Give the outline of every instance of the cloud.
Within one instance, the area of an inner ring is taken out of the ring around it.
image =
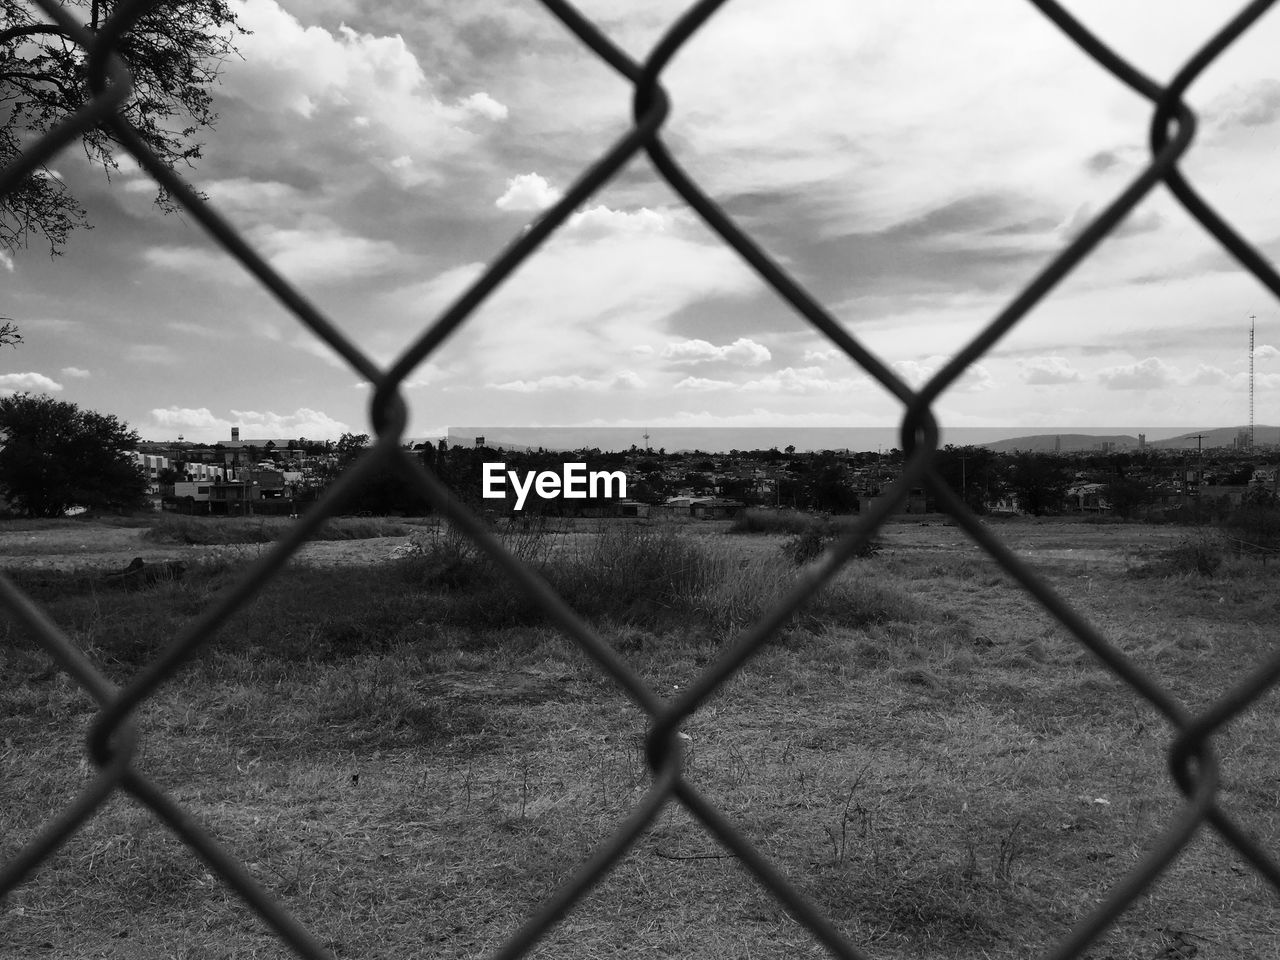
[[[834,347],[820,350],[805,350],[803,357],[804,362],[809,363],[823,363],[839,359],[843,357],[848,358],[842,349]]]
[[[495,206],[502,210],[515,211],[541,211],[554,205],[561,197],[560,191],[552,188],[546,179],[536,173],[516,175],[508,180],[506,190],[495,202]]]
[[[323,218],[313,218],[294,228],[282,228],[262,224],[244,231],[249,242],[276,270],[293,282],[319,285],[378,275],[402,267],[406,259],[394,243],[351,234]],[[247,285],[257,284],[256,279],[237,262],[207,247],[179,246],[157,247],[143,250],[144,261],[151,265],[204,278],[212,282],[235,282]]]
[[[611,377],[589,378],[576,374],[567,376],[557,375],[544,376],[535,380],[519,380],[487,385],[492,389],[526,393],[556,391],[582,391],[597,392],[640,389],[644,387],[644,381],[632,371],[623,371]]]
[[[706,340],[694,339],[670,343],[664,348],[661,357],[673,363],[689,365],[717,361],[727,362],[745,366],[757,366],[766,362],[772,358],[770,351],[762,345],[747,338],[739,338],[731,344],[723,346],[716,346]]]
[[[66,378],[87,378],[91,376],[91,371],[73,366],[68,366],[60,370],[61,375]]]
[[[178,362],[179,358],[170,347],[164,345],[139,343],[131,346],[124,352],[124,357],[129,361],[142,363],[172,365]]]
[[[686,377],[675,384],[673,389],[677,390],[701,392],[709,392],[733,389],[736,385],[730,381],[693,377]]]
[[[565,225],[566,233],[580,240],[623,234],[663,233],[675,225],[676,220],[671,213],[646,207],[642,207],[632,210],[618,210],[600,204],[577,211],[571,215]]]
[[[1047,385],[1079,382],[1084,379],[1082,374],[1073,368],[1065,358],[1057,356],[1036,356],[1019,362],[1022,380],[1026,383],[1034,385]]]
[[[1178,370],[1158,358],[1150,357],[1136,363],[1111,367],[1098,371],[1097,378],[1106,388],[1114,390],[1138,390],[1165,387],[1178,381]]]
[[[1214,100],[1206,109],[1206,115],[1212,118],[1218,126],[1225,128],[1236,127],[1257,127],[1274,123],[1280,116],[1280,80],[1267,78],[1245,85],[1237,85]]]
[[[463,110],[493,121],[507,120],[509,113],[508,108],[485,92],[481,91],[459,100],[459,105]]]
[[[314,409],[302,407],[291,414],[280,414],[269,412],[231,410],[232,418],[217,416],[208,407],[186,408],[173,406],[166,408],[155,408],[150,411],[150,424],[154,430],[168,432],[182,432],[187,439],[208,442],[229,440],[232,426],[240,426],[242,440],[285,438],[336,439],[343,433],[353,432],[348,425]]]
[[[822,394],[845,393],[865,385],[867,381],[862,377],[831,378],[825,377],[820,367],[813,366],[800,368],[787,367],[743,384],[741,389],[778,393],[801,394]]]
[[[202,189],[221,211],[258,212],[265,208],[277,208],[288,205],[292,206],[305,202],[306,194],[291,185],[273,180],[257,180],[244,176],[211,181],[202,185]],[[150,181],[145,181],[146,186],[150,187]]]
[[[904,360],[891,362],[890,366],[910,387],[919,388],[935,376],[949,361],[949,357],[934,355],[921,360]],[[948,387],[943,396],[950,392],[977,392],[987,390],[997,386],[990,372],[983,364],[974,363],[969,365],[954,384]]]
[[[759,289],[759,282],[730,249],[710,241],[691,215],[680,211],[609,211],[594,214],[590,227],[558,232],[489,297],[448,344],[448,356],[466,357],[476,383],[535,382],[548,375],[634,366],[641,357],[636,349],[667,341],[670,319],[702,302],[742,297]],[[457,265],[424,282],[407,285],[386,295],[386,312],[415,325],[443,310],[484,272],[484,263]],[[724,348],[726,361],[741,362],[759,356],[764,347],[749,342]]]
[[[9,395],[18,392],[34,391],[39,392],[58,392],[63,390],[63,385],[44,375],[36,372],[25,372],[0,375],[0,394]]]
[[[473,148],[486,128],[507,119],[507,108],[487,92],[474,90],[451,100],[444,98],[436,80],[428,75],[402,35],[380,36],[343,25],[332,31],[316,26],[305,27],[274,0],[232,0],[231,6],[242,25],[251,32],[237,41],[242,58],[229,62],[222,73],[221,91],[273,119],[283,135],[302,129],[301,121],[311,121],[314,135],[345,137],[347,147],[407,187],[439,180],[440,163]]]
[[[1221,368],[1200,364],[1193,373],[1184,379],[1185,384],[1193,386],[1213,386],[1225,384],[1233,378]]]
[[[13,272],[15,268],[14,260],[10,254],[6,251],[0,250],[0,267],[2,267],[9,272]]]
[[[1276,356],[1280,356],[1280,349],[1268,344],[1263,344],[1256,347],[1254,351],[1254,356],[1258,359],[1271,358]]]

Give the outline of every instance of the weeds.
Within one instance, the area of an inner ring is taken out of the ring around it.
[[[1219,571],[1225,558],[1225,549],[1221,538],[1212,534],[1201,533],[1197,535],[1184,538],[1179,543],[1163,552],[1155,562],[1147,566],[1147,572],[1168,576],[1198,575],[1204,577],[1212,577]]]
[[[194,545],[223,545],[269,543],[280,539],[296,521],[280,517],[260,517],[214,518],[179,515],[164,515],[151,522],[144,538],[155,542]],[[329,519],[310,539],[335,541],[407,536],[417,527],[381,518],[340,518]]]
[[[748,509],[739,512],[729,527],[729,533],[752,534],[804,534],[815,529],[822,529],[829,526],[829,518],[790,509],[778,510]]]
[[[443,957],[488,955],[616,829],[651,780],[644,756],[645,715],[594,666],[541,621],[479,553],[443,527],[414,536],[415,551],[390,565],[285,569],[211,639],[208,656],[182,670],[138,709],[146,726],[145,771],[270,889],[336,955],[388,956],[418,947]],[[1075,642],[1045,632],[1044,616],[1008,579],[969,575],[953,553],[904,551],[845,570],[801,611],[797,624],[826,634],[769,644],[686,721],[692,784],[846,936],[889,960],[926,955],[1003,960],[1041,954],[1116,886],[1179,806],[1161,757],[1172,732],[1135,733],[1155,712],[1135,710],[1116,679],[1079,659]],[[182,845],[117,797],[8,897],[0,918],[0,941],[82,957],[108,953],[274,955],[281,949],[269,932],[242,922],[245,906]],[[594,616],[605,639],[636,638],[623,655],[660,696],[688,684],[713,652],[692,625],[749,623],[795,581],[796,569],[771,545],[686,536],[656,525],[606,539],[511,530],[540,572]],[[543,950],[558,957],[627,955],[798,956],[811,946],[779,905],[713,843],[688,812],[671,803],[636,849],[549,933]],[[1116,635],[1196,713],[1269,654],[1275,578],[1229,579],[1229,562],[1212,581],[1106,578],[1072,598]],[[0,843],[7,858],[81,785],[84,732],[96,706],[67,676],[42,670],[48,657],[1,617],[0,667],[10,694],[0,707]],[[1205,830],[1097,942],[1095,955],[1153,957],[1170,916],[1227,957],[1273,956],[1274,890]],[[85,574],[15,574],[74,640],[122,680],[244,570],[229,544],[225,559],[193,564],[185,580],[141,595],[101,590]],[[1276,714],[1260,703],[1214,733],[1224,766],[1224,797],[1263,849],[1276,849]],[[627,590],[636,578],[665,598],[652,608]],[[1043,637],[1046,657],[1010,655]],[[1079,807],[1078,793],[1115,805]]]

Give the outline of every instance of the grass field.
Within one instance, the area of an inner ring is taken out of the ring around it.
[[[611,832],[648,787],[643,714],[460,538],[429,527],[374,532],[409,545],[388,562],[288,568],[222,630],[215,643],[141,710],[141,765],[339,957],[474,957],[493,952]],[[876,553],[856,561],[686,724],[688,777],[845,934],[872,957],[1019,958],[1038,955],[1099,901],[1151,845],[1182,799],[1165,770],[1170,728],[947,523],[891,523]],[[994,527],[1114,642],[1192,710],[1203,709],[1276,648],[1280,571],[1227,557],[1207,576],[1196,561],[1217,548],[1185,531],[1128,525],[1011,522]],[[790,533],[737,533],[709,524],[516,531],[507,538],[663,695],[675,695],[796,576]],[[0,956],[272,958],[285,953],[254,915],[144,810],[118,796],[0,906]],[[670,804],[615,870],[532,953],[538,958],[823,956],[825,952],[688,813]],[[1089,949],[1090,958],[1152,958],[1171,944],[1194,944],[1200,958],[1280,957],[1280,895],[1209,831],[1203,831],[1161,880]],[[0,857],[8,857],[91,777],[82,746],[92,704],[5,618],[0,709]],[[194,554],[186,580],[135,593],[111,589],[80,568],[9,570],[114,680],[124,682],[241,573],[236,556]],[[1274,690],[1218,735],[1223,804],[1273,856],[1280,856],[1280,722]]]

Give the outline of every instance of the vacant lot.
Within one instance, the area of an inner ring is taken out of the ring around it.
[[[140,765],[338,957],[474,957],[492,953],[616,828],[650,784],[643,743],[648,718],[462,540],[431,524],[402,530],[391,523],[365,538],[319,542],[234,616],[214,642],[140,711]],[[855,561],[685,725],[687,777],[845,935],[872,957],[1020,958],[1040,954],[1101,900],[1151,846],[1182,803],[1165,767],[1171,728],[943,519],[891,523],[877,552]],[[1228,558],[1210,576],[1196,572],[1198,557],[1218,557],[1212,539],[1186,529],[1014,520],[993,528],[1113,642],[1192,711],[1201,711],[1274,651],[1279,599],[1275,569]],[[580,526],[511,532],[509,546],[537,567],[662,696],[678,695],[785,588],[797,570],[781,551],[787,536],[728,534],[726,525]],[[0,904],[0,956],[272,958],[286,953],[259,920],[176,839],[128,798],[115,797],[36,874]],[[0,563],[116,682],[124,682],[237,579],[261,543],[197,532],[57,523],[0,531]],[[537,957],[795,957],[824,951],[690,814],[671,803],[610,875],[533,951]],[[1151,958],[1166,947],[1204,958],[1274,958],[1280,938],[1280,894],[1209,830],[1203,830],[1160,881],[1089,949],[1091,958]],[[82,741],[94,713],[89,699],[5,618],[0,660],[0,858],[8,858],[91,778]],[[1280,855],[1280,721],[1272,691],[1217,736],[1223,805],[1274,858]],[[188,559],[188,577],[144,591],[119,590],[100,577],[135,557]]]

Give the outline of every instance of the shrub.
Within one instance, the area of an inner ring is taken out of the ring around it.
[[[280,539],[295,521],[281,517],[199,517],[180,515],[164,515],[152,522],[144,538],[156,542],[192,545],[214,545],[268,543]],[[414,527],[384,519],[336,518],[326,521],[310,539],[318,541],[368,539],[409,535]]]
[[[609,526],[581,545],[576,553],[562,553],[545,565],[543,572],[557,592],[576,609],[588,615],[605,616],[624,621],[639,619],[661,618],[660,611],[688,611],[705,592],[726,575],[724,559],[694,539],[682,535],[672,527]]]
[[[781,545],[781,549],[785,557],[797,566],[813,561],[825,550],[827,546],[834,538],[834,534],[827,530],[820,527],[812,527],[790,538]]]
[[[1224,550],[1222,542],[1216,537],[1203,535],[1196,537],[1185,538],[1166,552],[1157,566],[1176,575],[1196,574],[1204,576],[1213,576],[1222,564],[1224,559]]]
[[[822,528],[830,524],[827,518],[794,510],[772,510],[746,509],[737,514],[729,528],[729,533],[769,534],[780,533],[801,534],[816,528]]]

